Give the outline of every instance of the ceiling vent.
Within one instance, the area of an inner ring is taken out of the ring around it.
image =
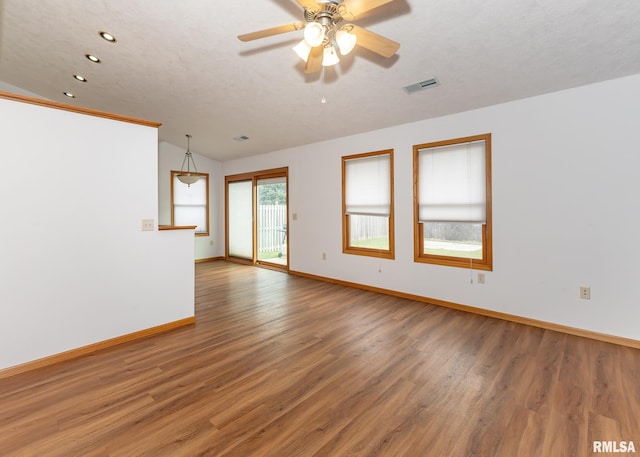
[[[434,78],[422,81],[403,87],[403,89],[406,93],[410,95],[416,92],[432,87],[439,85],[439,82]]]
[[[240,142],[245,141],[251,139],[247,136],[245,135],[242,135],[232,138],[236,141]]]

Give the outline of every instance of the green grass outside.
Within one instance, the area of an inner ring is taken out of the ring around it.
[[[470,251],[472,252],[466,251],[449,250],[435,249],[425,249],[424,252],[426,254],[444,256],[456,257],[476,259],[482,259],[482,250]]]
[[[481,245],[478,245],[478,250],[472,251],[464,251],[440,249],[425,249],[423,253],[427,254],[445,256],[480,259],[482,258],[482,252]],[[388,244],[388,239],[384,237],[379,237],[366,240],[360,240],[352,242],[352,247],[357,247],[386,250],[389,249]],[[259,253],[259,259],[264,260],[270,259],[278,257],[279,251],[271,251],[267,252]],[[446,241],[450,243],[456,243],[451,241]],[[470,244],[468,243],[460,243],[463,244]]]
[[[478,249],[473,251],[465,251],[441,249],[430,249],[428,248],[424,250],[425,254],[465,258],[478,259],[482,259],[482,248],[480,244],[478,244]],[[359,247],[375,249],[389,249],[388,244],[388,239],[384,237],[379,237],[366,240],[360,240],[352,242],[352,247]],[[461,244],[469,245],[471,243],[465,242],[457,242]],[[454,241],[450,241],[442,240],[451,243],[457,243]]]
[[[388,250],[389,246],[388,238],[384,237],[380,237],[378,238],[374,238],[366,240],[362,240],[354,241],[351,244],[352,247],[358,247],[375,249]]]
[[[260,260],[264,260],[271,259],[279,257],[279,255],[278,254],[282,251],[270,251],[266,252],[258,253],[258,259]]]
[[[458,244],[467,246],[472,245],[477,246],[476,250],[470,251],[452,250],[446,249],[424,248],[424,254],[436,255],[445,256],[466,258],[475,259],[482,259],[482,245],[479,243],[475,243],[459,241],[441,240],[431,240],[434,241],[440,241],[445,242],[451,244]]]

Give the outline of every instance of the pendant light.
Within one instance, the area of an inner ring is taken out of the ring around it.
[[[190,151],[190,140],[192,136],[190,134],[186,134],[188,145],[186,153],[182,164],[180,173],[177,174],[177,178],[183,183],[189,186],[197,181],[201,177],[197,173],[197,169],[194,160]],[[191,164],[193,164],[194,172],[191,171]],[[185,170],[185,161],[187,166],[186,172]]]

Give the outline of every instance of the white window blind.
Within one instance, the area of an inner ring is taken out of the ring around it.
[[[208,229],[207,218],[207,181],[206,176],[202,176],[194,183],[189,186],[179,181],[176,174],[174,175],[173,190],[173,201],[174,207],[173,220],[173,224],[177,226],[196,226],[195,233],[207,233]]]
[[[486,149],[485,140],[443,146],[419,150],[419,222],[453,222],[486,223]]]
[[[391,211],[390,166],[390,154],[383,154],[345,160],[345,198],[346,214],[382,216],[390,217]]]

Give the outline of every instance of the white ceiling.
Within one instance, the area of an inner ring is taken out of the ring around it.
[[[447,114],[633,74],[640,73],[640,0],[398,0],[374,10],[355,23],[402,44],[396,57],[386,60],[360,47],[320,75],[304,75],[303,64],[291,49],[302,37],[301,30],[248,43],[238,41],[236,35],[303,20],[301,7],[293,0],[0,0],[0,80],[52,100],[160,122],[160,139],[186,148],[185,133],[192,133],[191,150],[218,160],[249,156]],[[401,87],[436,76],[441,85],[409,96]],[[98,31],[107,31],[118,39],[114,45],[99,38]],[[89,52],[102,58],[102,64],[93,64],[83,56]],[[72,79],[74,72],[87,77],[87,84]],[[232,138],[244,134],[251,139],[240,143]],[[65,98],[63,91],[74,92],[76,99]]]

